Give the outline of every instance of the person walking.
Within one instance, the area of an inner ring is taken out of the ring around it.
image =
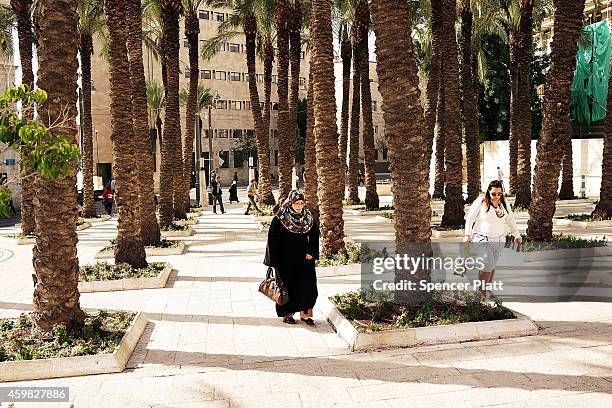
[[[264,264],[275,269],[275,273],[281,280],[288,293],[289,301],[284,305],[276,305],[277,316],[282,318],[283,323],[296,324],[293,315],[299,311],[301,320],[310,326],[314,326],[312,309],[318,296],[315,267],[315,262],[319,255],[319,228],[310,211],[304,207],[305,203],[304,195],[297,190],[292,190],[287,198],[280,207],[269,228],[266,252]]]
[[[501,183],[503,187],[503,178],[504,174],[500,167],[498,165],[497,170],[498,179]]]
[[[109,182],[105,188],[103,192],[103,199],[104,207],[108,215],[112,214],[114,198],[114,192],[111,188],[111,183]]]
[[[229,188],[229,194],[230,194],[229,198],[229,202],[230,204],[235,201],[235,202],[239,203],[239,201],[237,191],[237,181],[235,180],[233,180],[231,185]]]
[[[213,206],[213,213],[217,214],[216,209],[216,205],[218,201],[219,204],[221,213],[223,214],[225,213],[222,198],[221,180],[219,176],[217,176],[216,181],[215,179],[212,183]]]
[[[234,172],[233,176],[232,181],[236,182],[236,184],[237,184],[239,180],[238,177],[237,172]]]
[[[262,213],[262,212],[258,207],[256,203],[256,198],[258,197],[257,190],[258,187],[256,179],[252,179],[248,187],[247,192],[248,197],[249,201],[246,211],[245,210],[245,215],[249,215],[249,213],[252,206],[258,213]]]
[[[465,232],[463,241],[479,243],[478,247],[476,252],[483,252],[484,265],[479,272],[479,280],[488,283],[492,282],[495,272],[495,265],[505,245],[506,239],[505,228],[508,227],[514,237],[515,244],[520,245],[522,240],[510,206],[505,200],[502,182],[498,180],[492,180],[489,185],[485,194],[474,200],[466,216]],[[493,292],[484,288],[480,293],[487,299],[494,298]]]

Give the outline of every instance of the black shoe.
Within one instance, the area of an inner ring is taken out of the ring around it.
[[[293,317],[289,316],[285,317],[284,317],[282,321],[287,324],[296,324],[296,322]]]
[[[311,319],[313,318],[308,318],[306,319],[302,318],[300,319],[308,325],[311,326],[315,326],[315,324],[313,320]]]

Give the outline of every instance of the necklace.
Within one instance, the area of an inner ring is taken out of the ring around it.
[[[505,215],[504,209],[502,207],[501,202],[496,208],[494,205],[494,209],[497,217],[499,218],[503,218]]]

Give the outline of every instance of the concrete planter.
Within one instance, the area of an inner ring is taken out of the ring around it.
[[[160,256],[177,255],[181,255],[185,253],[187,246],[184,241],[174,241],[178,242],[178,246],[174,247],[167,248],[145,247],[145,251],[147,256]],[[99,252],[95,255],[94,259],[114,259],[114,250],[105,250]]]
[[[178,220],[174,221],[174,224],[179,225],[185,226],[186,225],[194,225],[198,224],[198,219],[196,218],[190,218],[186,220]]]
[[[108,220],[112,218],[108,214],[104,214],[99,217],[91,218],[83,218],[84,221],[91,224],[107,221]]]
[[[527,252],[525,254],[524,261],[529,262],[533,261],[554,260],[565,259],[580,258],[603,257],[607,257],[612,256],[612,247],[608,246],[602,247],[561,249]]]
[[[370,210],[370,211],[362,209],[353,209],[351,211],[353,215],[364,216],[370,215],[374,215],[379,216],[385,214],[391,214],[395,211],[393,210]]]
[[[457,230],[440,230],[432,229],[432,238],[436,238],[436,239],[440,238],[463,237],[464,235],[464,231],[463,229]]]
[[[562,219],[555,219],[554,224],[558,226],[567,226],[583,228],[599,228],[612,227],[612,220],[596,221],[576,221],[560,218]]]
[[[20,238],[17,240],[17,244],[20,245],[31,245],[36,244],[36,238],[34,237],[27,237],[25,238]]]
[[[105,354],[85,356],[31,360],[0,362],[0,382],[44,379],[119,372],[123,371],[145,328],[148,320],[145,314],[139,312],[127,330],[115,351],[111,354]]]
[[[91,223],[87,222],[84,223],[76,226],[76,230],[79,231],[87,229],[91,227],[92,226]]]
[[[164,288],[172,270],[172,267],[170,263],[166,263],[165,267],[157,277],[147,278],[134,278],[100,281],[80,281],[78,284],[78,289],[80,293],[102,292],[149,289]]]
[[[433,326],[366,333],[360,333],[353,326],[338,310],[328,298],[323,298],[318,301],[317,306],[341,338],[346,341],[351,351],[359,351],[398,347],[410,347],[495,339],[538,335],[538,328],[532,320],[520,313],[514,312],[516,319],[464,323],[448,325]]]
[[[316,273],[317,277],[333,277],[337,276],[358,275],[361,273],[361,263],[355,263],[357,264],[342,265],[334,266],[316,267]]]
[[[389,224],[395,224],[395,219],[388,218],[381,215],[376,215],[375,219],[376,218],[379,221]]]
[[[161,237],[167,238],[170,237],[188,237],[194,235],[194,231],[189,225],[186,230],[177,230],[161,231]]]

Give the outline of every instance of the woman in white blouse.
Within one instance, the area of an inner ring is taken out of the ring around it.
[[[481,246],[489,248],[488,254],[485,266],[479,273],[479,280],[491,283],[495,273],[495,264],[505,244],[506,238],[505,227],[508,226],[513,236],[515,244],[520,244],[522,239],[516,225],[510,205],[504,200],[503,186],[501,180],[494,180],[489,185],[485,194],[477,198],[472,204],[466,218],[464,242],[487,243]],[[491,298],[494,294],[489,290],[483,289],[482,294],[487,298]]]

